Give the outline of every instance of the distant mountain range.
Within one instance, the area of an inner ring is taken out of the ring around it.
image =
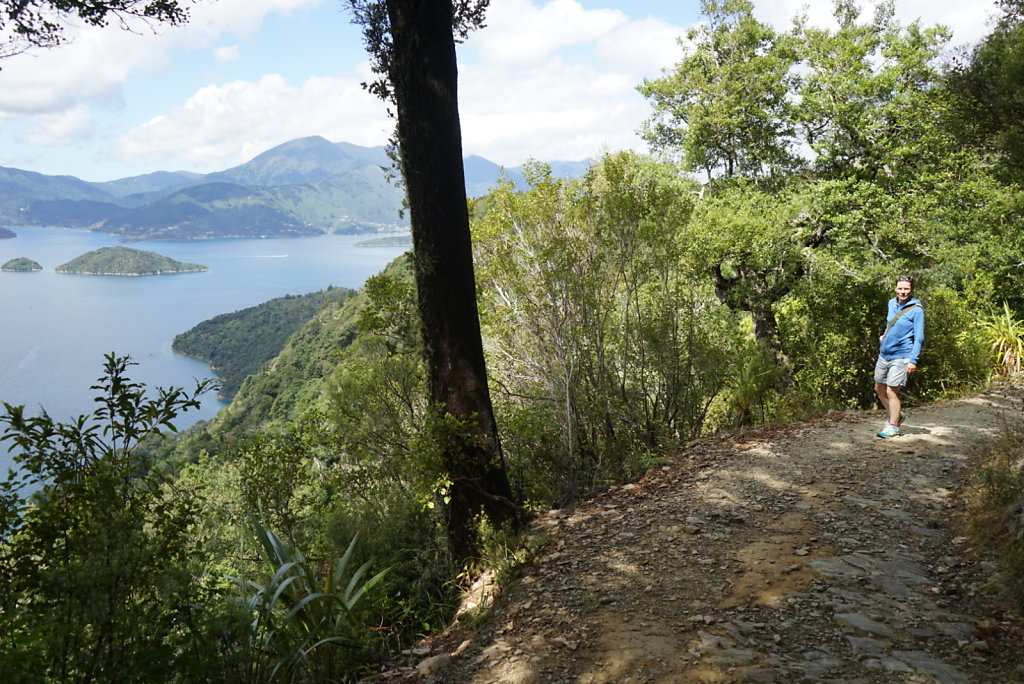
[[[390,161],[384,147],[367,148],[343,142],[333,143],[317,135],[283,143],[234,168],[208,174],[163,171],[95,184],[70,176],[53,176],[0,166],[0,225],[81,227],[122,237],[126,240],[284,237],[339,233],[359,234],[396,231],[408,226],[399,214],[404,194],[387,178]],[[494,187],[502,174],[501,167],[481,157],[471,156],[464,160],[468,196],[480,197]],[[549,162],[556,177],[577,177],[585,173],[590,160],[578,162]],[[521,167],[505,169],[505,174],[519,185],[524,183]]]

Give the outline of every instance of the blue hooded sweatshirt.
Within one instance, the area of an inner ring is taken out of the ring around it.
[[[888,303],[887,325],[900,311],[916,304],[914,308],[904,314],[900,317],[880,342],[880,354],[882,358],[889,361],[906,357],[910,363],[917,364],[924,339],[924,310],[921,301],[912,297],[904,305],[899,305],[895,296]]]

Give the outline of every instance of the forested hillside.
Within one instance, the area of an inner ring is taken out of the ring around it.
[[[926,316],[924,351],[903,397],[908,408],[961,396],[1018,371],[1024,351],[1024,198],[1018,111],[1024,11],[1009,1],[991,35],[957,61],[946,61],[947,30],[894,21],[891,3],[867,13],[847,0],[837,3],[833,29],[799,20],[786,32],[757,21],[747,0],[705,0],[704,15],[663,77],[638,84],[653,109],[644,131],[653,153],[608,152],[577,179],[558,178],[544,163],[525,167],[526,188],[508,180],[471,205],[477,304],[501,451],[486,467],[506,475],[520,522],[546,510],[564,508],[640,477],[687,448],[727,431],[802,421],[831,409],[869,409],[877,405],[872,373],[897,275],[911,275]],[[409,256],[369,280],[356,296],[328,300],[257,372],[245,378],[228,410],[173,442],[167,459],[135,445],[168,433],[177,415],[205,388],[147,390],[130,381],[130,362],[109,357],[93,415],[64,425],[7,405],[0,417],[0,440],[13,446],[18,469],[0,491],[0,680],[181,682],[352,681],[393,651],[451,621],[461,590],[483,570],[507,570],[529,556],[517,528],[474,518],[475,551],[467,560],[454,551],[447,522],[457,510],[456,487],[482,486],[478,475],[457,468],[475,453],[473,426],[430,404],[413,267],[447,268]],[[1019,434],[1011,433],[977,483],[986,497],[970,533],[1005,551],[1007,586],[1021,592],[1019,507],[1024,500]],[[742,471],[727,476],[788,504],[800,497],[768,473]],[[858,458],[831,460],[837,493],[858,479]],[[793,487],[813,485],[818,449],[807,451]],[[630,580],[658,586],[642,562],[629,561]],[[887,444],[886,463],[912,456],[895,440]],[[817,594],[810,600],[819,616],[833,605]],[[920,602],[898,603],[912,623]],[[558,588],[530,600],[556,603]]]
[[[244,379],[256,373],[263,364],[279,354],[289,337],[330,302],[338,304],[355,293],[345,288],[330,287],[326,290],[302,295],[290,295],[274,299],[254,307],[214,317],[175,337],[172,347],[176,352],[204,360],[212,366],[222,381],[219,394],[227,398],[233,397]]]
[[[361,348],[375,343],[366,336],[352,349],[361,328],[369,325],[382,314],[372,309],[392,292],[401,290],[408,299],[411,288],[408,255],[395,261],[356,294],[338,288],[310,295],[306,301],[274,300],[252,309],[211,319],[185,335],[193,340],[192,344],[212,350],[226,341],[229,346],[217,352],[227,357],[240,348],[250,347],[268,351],[275,346],[283,326],[282,313],[287,315],[288,324],[297,327],[268,359],[249,374],[238,378],[240,385],[231,404],[207,424],[191,431],[186,439],[201,443],[209,452],[217,452],[241,437],[261,431],[277,432],[302,419],[303,415],[320,411],[331,399],[333,387],[343,368],[351,365],[356,373]],[[408,314],[408,301],[387,303]],[[414,338],[414,326],[411,317],[402,324],[407,328],[410,339]],[[178,452],[185,453],[195,449],[188,444]]]

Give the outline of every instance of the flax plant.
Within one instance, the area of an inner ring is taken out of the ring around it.
[[[323,578],[299,550],[290,548],[272,531],[253,519],[252,528],[261,546],[264,558],[271,570],[270,579],[264,584],[242,578],[228,577],[237,585],[240,595],[232,598],[251,618],[249,644],[251,655],[247,674],[252,682],[340,682],[351,678],[371,646],[368,629],[363,623],[370,592],[387,575],[387,569],[366,580],[369,562],[352,571],[350,567],[357,539],[353,539],[342,557]]]
[[[989,346],[993,354],[993,359],[1000,374],[1004,377],[1009,377],[1020,371],[1022,357],[1024,357],[1024,322],[1014,318],[1008,303],[1004,301],[1003,314],[981,320],[976,324],[982,331],[985,341]]]

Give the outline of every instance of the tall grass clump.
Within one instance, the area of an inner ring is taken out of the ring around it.
[[[1008,377],[1020,371],[1022,358],[1024,358],[1024,322],[1015,318],[1008,303],[1003,301],[1003,313],[988,317],[976,322],[983,338],[991,353],[993,362],[998,373],[1004,377]]]
[[[969,530],[976,543],[997,553],[1000,559],[998,581],[1009,598],[1017,604],[1024,603],[1024,430],[1008,427],[1000,439],[990,448],[981,465],[974,474],[967,498]]]
[[[253,520],[252,528],[261,546],[269,577],[263,582],[231,577],[239,592],[232,599],[250,619],[243,680],[255,682],[332,682],[353,681],[360,667],[374,651],[368,618],[371,593],[386,575],[386,569],[369,578],[369,561],[356,568],[352,560],[357,539],[353,539],[342,557],[331,568],[318,568],[298,550],[291,548],[272,531]]]

